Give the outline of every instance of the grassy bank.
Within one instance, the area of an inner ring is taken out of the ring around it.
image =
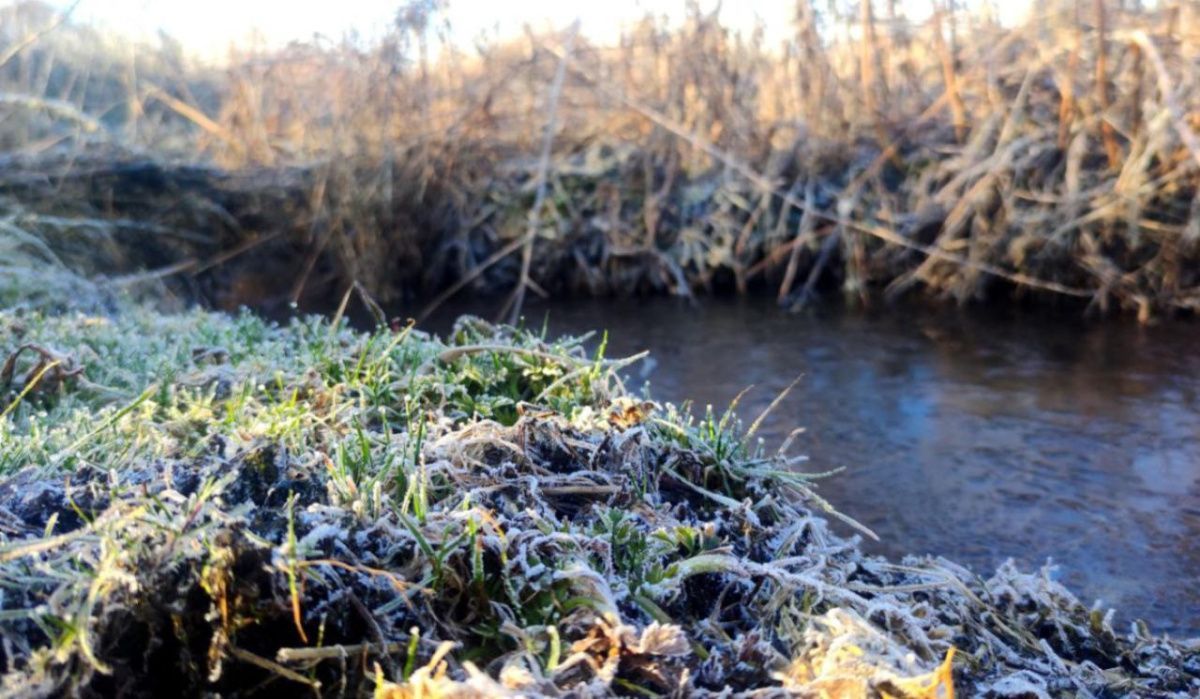
[[[984,12],[938,10],[929,18],[909,19],[893,4],[856,3],[841,9],[797,2],[793,39],[777,46],[729,30],[696,8],[679,27],[648,19],[629,28],[616,46],[597,46],[570,32],[481,45],[472,51],[440,41],[437,7],[414,3],[399,14],[392,32],[374,44],[328,42],[232,55],[226,69],[198,67],[173,44],[140,47],[78,38],[79,29],[26,9],[0,47],[5,167],[0,176],[0,234],[41,240],[67,266],[118,275],[153,269],[228,307],[334,296],[356,283],[385,303],[457,290],[510,294],[510,309],[527,293],[632,294],[767,289],[787,306],[838,293],[867,301],[878,292],[920,294],[965,302],[1022,298],[1152,316],[1192,312],[1200,299],[1198,91],[1200,30],[1194,2],[1164,2],[1154,7],[1099,1],[1041,3],[1029,22],[1006,27]],[[100,266],[87,254],[104,249]]]
[[[730,696],[948,697],[953,696],[1186,696],[1200,690],[1200,648],[1153,636],[1141,625],[1122,633],[1044,574],[1005,567],[985,578],[939,558],[890,561],[860,553],[851,520],[828,510],[786,445],[763,445],[733,414],[694,416],[626,394],[616,371],[627,362],[584,354],[578,339],[553,339],[464,317],[444,340],[400,326],[359,333],[338,322],[312,318],[277,326],[255,318],[194,311],[166,315],[76,280],[49,287],[45,276],[2,279],[0,402],[0,657],[5,695],[152,696],[285,690],[332,696]]]

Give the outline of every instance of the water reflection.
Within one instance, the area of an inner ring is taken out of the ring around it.
[[[1171,325],[1146,329],[1122,321],[1088,324],[1081,320],[892,312],[871,317],[843,312],[807,318],[785,315],[761,301],[706,301],[699,309],[666,299],[654,301],[606,301],[527,309],[531,326],[546,321],[553,334],[609,329],[611,356],[651,349],[656,361],[642,368],[654,398],[723,407],[744,387],[755,384],[740,413],[753,417],[799,374],[804,376],[796,391],[773,413],[762,433],[769,440],[780,440],[796,426],[808,428],[797,447],[810,455],[813,471],[845,465],[847,472],[823,483],[822,493],[841,509],[879,532],[884,540],[867,548],[892,556],[921,552],[940,553],[986,573],[1009,556],[1032,568],[1052,558],[1063,567],[1062,578],[1088,602],[1098,598],[1118,609],[1118,619],[1146,618],[1158,630],[1200,636],[1200,413],[1197,409],[1200,325]],[[445,328],[457,307],[430,326]]]

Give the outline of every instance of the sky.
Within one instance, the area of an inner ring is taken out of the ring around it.
[[[200,57],[215,60],[226,54],[231,43],[243,44],[255,33],[268,47],[312,39],[315,33],[337,41],[351,31],[365,38],[381,35],[403,0],[80,0],[73,14],[75,20],[95,24],[137,38],[154,38],[161,29],[182,43],[187,50]],[[682,16],[685,0],[449,0],[445,15],[452,28],[452,40],[467,48],[478,35],[510,36],[519,33],[527,23],[535,28],[565,28],[578,18],[587,36],[601,42],[618,37],[621,26],[650,13],[676,18]],[[795,0],[726,0],[721,6],[721,19],[732,28],[750,30],[758,20],[765,24],[768,42],[781,41],[789,34]],[[1029,0],[993,0],[1002,10],[1002,16],[1012,19],[1029,4]],[[901,0],[910,15],[925,13],[926,0]],[[700,0],[700,6],[707,10],[717,5],[716,0]],[[73,0],[52,0],[52,4],[67,7]]]
[[[242,42],[255,33],[269,45],[282,45],[294,40],[310,40],[315,33],[336,40],[353,31],[364,37],[379,36],[392,20],[403,0],[337,0],[333,2],[296,0],[207,0],[200,2],[177,0],[81,0],[73,15],[76,20],[122,31],[126,34],[148,38],[156,36],[160,29],[181,42],[186,48],[204,56],[219,57],[232,42]],[[647,12],[677,17],[683,12],[684,0],[613,0],[574,2],[567,0],[449,0],[445,15],[452,28],[452,38],[466,47],[481,34],[515,35],[527,24],[537,28],[564,28],[578,18],[585,33],[598,40],[617,37],[622,24],[637,20]],[[728,3],[721,16],[735,26],[751,28],[757,16],[773,26],[785,26],[790,20],[790,2],[752,0]],[[59,0],[53,4],[69,7],[69,0]],[[701,2],[701,7],[713,7],[716,2]]]

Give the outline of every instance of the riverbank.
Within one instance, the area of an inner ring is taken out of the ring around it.
[[[768,291],[785,307],[800,307],[823,295],[857,300],[912,295],[959,303],[1066,305],[1083,312],[1124,312],[1141,320],[1193,313],[1200,302],[1200,138],[1196,133],[1200,87],[1199,18],[1190,2],[1147,9],[1107,3],[1050,3],[1025,23],[1007,27],[986,13],[942,11],[918,21],[860,3],[861,15],[798,3],[795,41],[773,48],[722,27],[717,16],[694,8],[678,27],[647,19],[630,27],[617,46],[595,46],[567,31],[481,45],[473,54],[437,43],[436,10],[415,10],[375,44],[304,44],[275,52],[236,54],[226,70],[199,69],[169,47],[143,47],[130,66],[68,24],[16,43],[0,77],[4,157],[0,177],[0,240],[40,255],[44,264],[116,277],[121,284],[168,277],[185,297],[204,297],[219,306],[287,307],[290,302],[336,298],[355,284],[385,304],[465,293],[505,295],[510,313],[528,296],[613,296]]]
[[[757,443],[758,419],[739,422],[731,413],[690,417],[627,393],[615,371],[625,362],[583,352],[577,339],[549,339],[464,317],[444,340],[401,326],[360,334],[340,322],[311,318],[274,326],[251,315],[229,316],[196,310],[171,314],[92,292],[69,297],[5,278],[0,344],[8,359],[2,372],[0,576],[7,582],[0,622],[4,643],[4,689],[11,694],[156,695],[262,687],[407,696],[419,691],[558,696],[569,691],[624,695],[758,691],[757,696],[952,696],[951,681],[961,694],[1005,697],[1119,693],[1184,696],[1200,687],[1200,648],[1132,629],[1120,632],[1049,578],[1005,566],[986,579],[940,558],[910,558],[900,563],[862,554],[856,540],[830,531],[831,513],[785,446]]]

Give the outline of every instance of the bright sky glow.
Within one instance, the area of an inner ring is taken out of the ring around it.
[[[298,40],[310,40],[316,33],[337,41],[352,31],[365,38],[381,35],[392,20],[402,0],[202,0],[82,0],[73,15],[77,21],[87,22],[131,37],[154,38],[161,29],[179,41],[192,53],[213,60],[225,55],[231,44],[244,45],[255,35],[270,48]],[[467,48],[480,35],[512,36],[528,24],[536,28],[564,28],[578,18],[585,34],[601,42],[618,37],[621,27],[649,13],[677,18],[683,14],[684,0],[450,0],[447,14],[454,42]],[[790,34],[794,3],[790,0],[726,0],[720,17],[731,28],[749,30],[760,20],[766,25],[768,42],[781,41]],[[995,0],[1003,20],[1015,20],[1029,5],[1029,0]],[[924,0],[902,0],[899,5],[911,16],[925,16],[929,3]],[[715,7],[715,0],[701,0],[701,8]],[[54,0],[56,5],[69,6],[69,0]]]

